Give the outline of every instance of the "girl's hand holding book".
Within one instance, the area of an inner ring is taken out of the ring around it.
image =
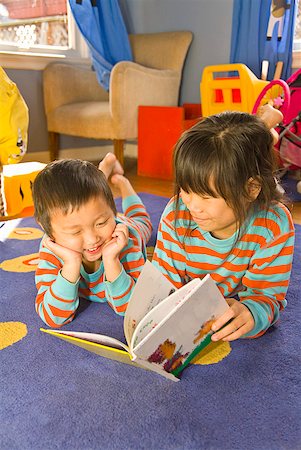
[[[212,341],[216,341],[220,340],[227,341],[232,341],[237,339],[241,337],[245,334],[251,331],[255,327],[255,322],[253,317],[249,309],[243,304],[239,301],[232,298],[226,299],[226,300],[230,307],[229,310],[216,320],[212,326],[212,330],[214,333],[211,337]]]

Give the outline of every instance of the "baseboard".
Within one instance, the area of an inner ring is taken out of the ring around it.
[[[109,152],[114,152],[113,145],[107,145],[103,146],[86,147],[71,149],[64,149],[60,150],[59,158],[65,158],[73,158],[86,160],[91,161],[99,161]],[[36,161],[44,163],[49,163],[49,154],[47,150],[46,151],[36,152],[30,152],[26,153],[22,161],[23,162],[27,162]],[[137,158],[137,144],[131,143],[127,143],[125,146],[125,157]]]

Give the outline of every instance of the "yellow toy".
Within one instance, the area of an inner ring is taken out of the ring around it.
[[[257,78],[247,66],[243,64],[228,64],[222,65],[207,66],[203,71],[200,87],[202,110],[202,116],[207,116],[219,113],[228,110],[247,112],[251,113],[255,102],[262,90],[268,83],[268,81],[264,81]]]
[[[26,151],[27,145],[27,134],[29,118],[28,115],[28,108],[15,83],[9,79],[4,70],[0,66],[0,111],[1,115],[0,128],[0,165],[11,164],[20,162]]]
[[[7,212],[5,209],[6,200],[3,196],[3,190],[2,167],[6,164],[14,164],[20,162],[26,151],[27,147],[27,134],[29,118],[28,115],[28,108],[15,83],[9,79],[4,70],[0,67],[0,147],[0,216],[4,216]]]
[[[45,164],[37,162],[30,162],[26,163],[21,163],[17,165],[9,165],[3,166],[4,190],[7,207],[7,216],[15,216],[27,208],[33,208],[32,191],[32,184],[37,175],[45,166]]]

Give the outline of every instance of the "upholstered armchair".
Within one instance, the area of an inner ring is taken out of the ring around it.
[[[109,94],[98,84],[95,73],[88,65],[82,66],[64,63],[51,63],[44,69],[43,78],[44,101],[49,137],[49,151],[51,160],[57,159],[59,155],[59,135],[62,134],[88,138],[114,140],[114,151],[119,160],[123,163],[123,152],[125,140],[136,139],[138,134],[138,105],[174,106],[178,104],[179,91],[183,66],[188,49],[192,40],[192,32],[183,31],[147,34],[129,35],[134,62],[123,61],[116,64],[111,73]]]

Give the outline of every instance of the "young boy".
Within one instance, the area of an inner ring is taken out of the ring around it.
[[[130,183],[123,175],[123,169],[113,154],[109,152],[99,165],[99,171],[93,164],[78,160],[61,160],[50,163],[38,174],[33,186],[33,195],[36,219],[46,233],[40,247],[40,259],[36,273],[36,284],[38,291],[36,299],[36,311],[44,322],[51,327],[59,327],[71,321],[74,317],[79,304],[79,296],[95,302],[108,302],[117,314],[124,315],[132,290],[146,260],[146,244],[151,234],[151,224],[149,215]],[[110,176],[113,184],[119,188],[121,192],[124,215],[117,216],[115,203],[107,181]]]

